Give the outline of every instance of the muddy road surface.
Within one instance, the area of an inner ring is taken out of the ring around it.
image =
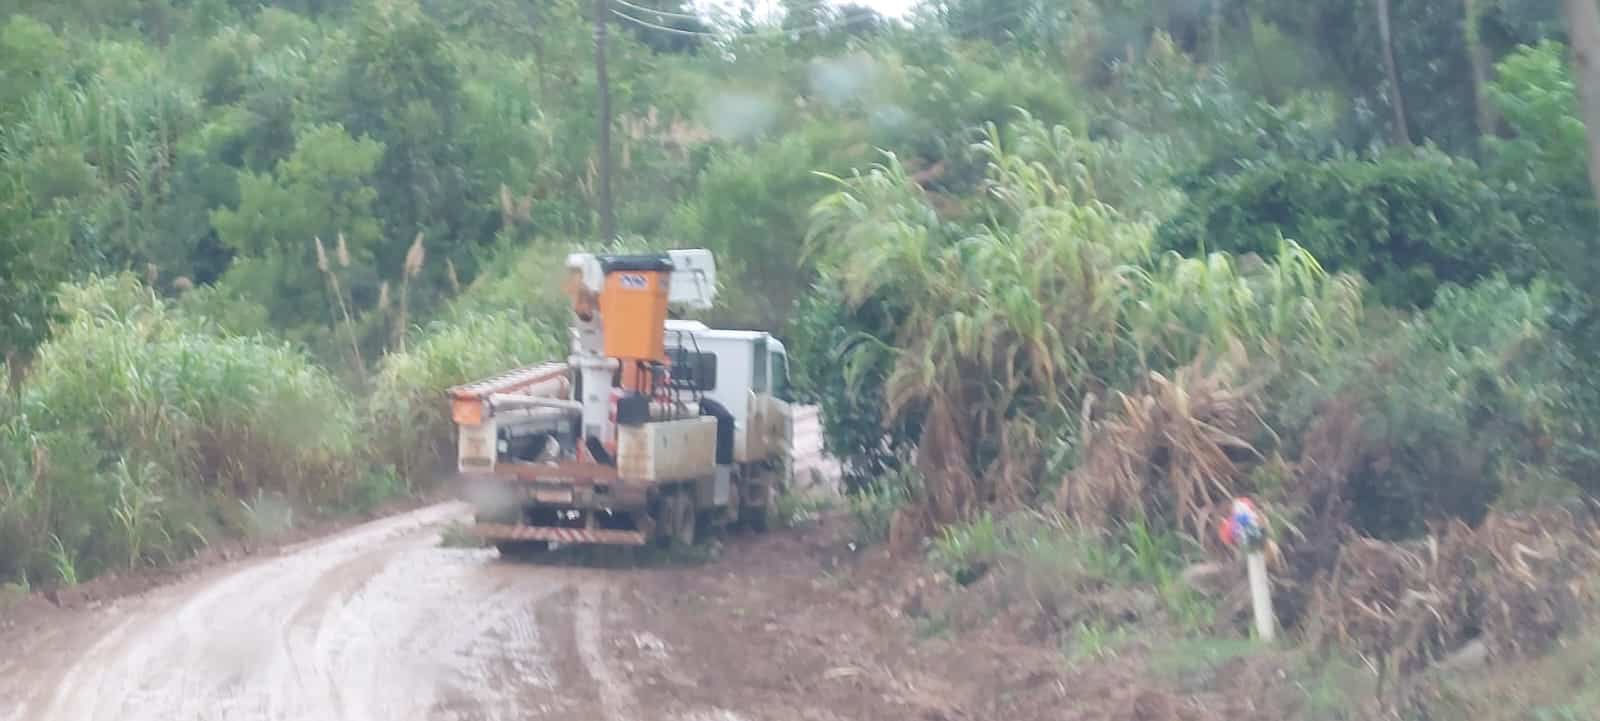
[[[468,514],[464,505],[444,504],[385,519],[263,558],[211,570],[192,580],[82,612],[54,628],[13,639],[0,669],[0,721],[373,720],[634,719],[636,711],[629,690],[606,662],[602,647],[612,600],[626,571],[504,562],[491,550],[442,548],[440,534],[447,524]]]
[[[0,721],[901,721],[1059,721],[1064,692],[1055,679],[1059,656],[1006,646],[984,646],[985,652],[922,639],[902,613],[901,576],[918,565],[863,565],[854,543],[833,524],[714,539],[698,552],[665,560],[605,552],[505,561],[495,550],[451,547],[441,542],[453,524],[471,518],[466,504],[446,503],[406,512],[305,542],[226,562],[228,550],[151,577],[107,578],[49,599],[32,595],[19,607],[0,607]]]
[[[454,503],[431,506],[239,561],[215,565],[164,586],[100,603],[76,602],[61,610],[39,598],[33,612],[0,620],[0,721],[993,721],[1171,721],[1190,716],[1133,715],[1134,674],[1096,663],[1089,677],[1064,678],[1061,654],[1045,644],[929,633],[928,620],[909,617],[926,583],[919,565],[856,550],[843,521],[715,539],[692,558],[629,558],[627,553],[563,554],[532,560],[502,560],[494,550],[447,547],[440,538],[470,510]]]

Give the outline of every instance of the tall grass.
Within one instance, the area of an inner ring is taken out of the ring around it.
[[[49,84],[17,107],[13,121],[0,128],[0,157],[10,157],[34,196],[42,201],[71,200],[78,216],[71,230],[73,252],[84,260],[106,268],[126,267],[147,259],[169,260],[161,233],[163,206],[170,199],[172,170],[180,138],[202,124],[199,97],[187,83],[137,45],[108,41],[89,45],[85,66],[76,73],[85,77]]]
[[[1040,620],[1084,642],[1122,622],[1107,613],[1119,615],[1128,608],[1125,594],[1120,602],[1114,589],[1140,588],[1153,595],[1167,616],[1190,633],[1210,627],[1215,612],[1209,600],[1198,596],[1181,582],[1181,571],[1198,550],[1176,532],[1133,519],[1111,528],[1096,528],[1076,523],[1060,513],[1025,511],[1002,516],[986,512],[970,522],[945,527],[929,549],[929,561],[958,585],[976,587],[985,606],[978,618],[989,619],[997,608],[1019,602],[1041,613]]]
[[[970,227],[951,226],[938,217],[918,186],[893,156],[867,173],[838,181],[843,189],[816,205],[810,243],[829,275],[840,282],[847,306],[859,308],[887,297],[907,311],[850,348],[842,364],[845,368],[893,365],[883,390],[890,424],[911,416],[923,419],[917,454],[927,480],[922,498],[931,522],[948,523],[971,518],[988,504],[1018,507],[1038,497],[1038,478],[1053,445],[1073,442],[1086,400],[1111,388],[1131,388],[1151,374],[1187,365],[1204,350],[1242,342],[1268,356],[1287,342],[1334,346],[1360,312],[1355,282],[1327,276],[1308,254],[1288,240],[1276,261],[1243,262],[1219,253],[1200,258],[1151,255],[1151,225],[1097,199],[1093,169],[1073,159],[1078,147],[1062,138],[1067,131],[1024,122],[1018,151],[1004,146],[995,131],[980,148],[989,158],[987,219]]]
[[[108,569],[169,561],[196,548],[216,530],[230,530],[233,499],[272,494],[293,503],[317,506],[341,503],[361,465],[358,416],[346,393],[300,352],[262,338],[226,337],[196,331],[130,276],[94,279],[61,293],[62,320],[40,351],[29,380],[0,437],[0,578],[28,573],[34,577],[84,578]]]
[[[48,341],[40,348],[22,393],[0,386],[0,579],[45,579],[73,583],[110,570],[173,562],[220,536],[258,537],[293,523],[298,511],[366,511],[428,479],[448,453],[452,432],[443,389],[475,378],[564,355],[561,332],[522,310],[457,310],[419,332],[415,345],[384,358],[364,402],[301,351],[265,336],[247,334],[253,322],[222,322],[206,316],[205,302],[170,305],[129,274],[66,286],[59,295],[59,318]]]

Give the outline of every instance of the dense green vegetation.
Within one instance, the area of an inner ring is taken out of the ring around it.
[[[1390,99],[1377,53],[1361,55],[1369,18],[1318,10],[1310,27],[1266,3],[1222,4],[1220,26],[1145,16],[1134,56],[1086,66],[1052,47],[1017,53],[1103,73],[1063,74],[1072,94],[1104,100],[1093,112],[1056,121],[1016,115],[964,155],[982,179],[968,181],[955,199],[905,169],[920,159],[898,156],[841,184],[815,211],[812,244],[823,282],[794,319],[813,389],[828,411],[830,439],[850,457],[862,483],[915,459],[927,520],[968,520],[993,503],[1023,508],[1048,495],[1072,514],[1126,513],[1129,502],[1180,523],[1229,492],[1261,492],[1300,513],[1319,440],[1338,410],[1360,419],[1347,432],[1338,489],[1354,510],[1340,519],[1379,536],[1408,537],[1443,517],[1481,518],[1492,506],[1571,493],[1591,475],[1589,252],[1592,200],[1584,165],[1584,134],[1556,14],[1535,19],[1526,5],[1483,7],[1465,35],[1456,8],[1451,23],[1410,14],[1426,3],[1397,4],[1393,24],[1428,28],[1435,50],[1489,58],[1478,84],[1465,61],[1448,83],[1402,84],[1414,110],[1402,132],[1361,110]],[[1226,52],[1227,38],[1271,53],[1283,72],[1331,67],[1350,75],[1316,83],[1300,75],[1292,91]],[[1349,47],[1311,34],[1339,26]],[[1105,13],[1109,4],[1075,3],[1075,11]],[[1230,400],[1200,416],[1207,394]],[[1444,118],[1433,102],[1470,111]],[[1491,124],[1474,128],[1473,102]]]
[[[608,17],[617,246],[705,246],[716,252],[725,283],[715,323],[774,329],[794,346],[798,387],[822,404],[828,446],[845,460],[857,512],[876,539],[989,523],[993,513],[1052,507],[1064,528],[1134,528],[1207,540],[1215,502],[1253,492],[1304,533],[1301,548],[1336,547],[1342,528],[1392,540],[1417,536],[1433,524],[1592,494],[1600,465],[1595,203],[1559,4],[1502,0],[1212,0],[1205,2],[949,0],[894,21],[861,7],[786,0],[781,14],[694,16],[687,4],[663,1]],[[565,313],[553,275],[569,248],[597,246],[601,175],[590,3],[577,0],[23,1],[0,21],[0,348],[8,367],[0,411],[0,579],[61,581],[176,559],[222,534],[255,533],[290,514],[354,511],[432,483],[447,433],[439,392],[450,383],[559,352]]]

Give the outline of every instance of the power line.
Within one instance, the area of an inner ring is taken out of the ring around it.
[[[610,0],[614,5],[618,5],[642,12],[650,13],[660,16],[682,19],[703,21],[704,19],[700,15],[650,8],[639,5],[623,0]]]
[[[947,27],[950,34],[958,36],[1015,19],[1029,11],[1025,8],[1019,7],[1013,7],[1012,9],[967,25],[961,28]]]
[[[693,20],[704,22],[709,18],[702,15],[651,8],[640,5],[624,0],[610,0],[613,4],[623,6],[635,11],[678,19]],[[785,10],[798,10],[808,12],[818,11],[833,4],[827,0],[818,0],[803,7],[790,8]]]
[[[751,33],[721,33],[687,30],[654,23],[611,8],[611,13],[623,20],[657,31],[686,36],[710,38],[725,38],[731,35],[743,39],[759,39],[783,37],[798,34],[823,33],[881,19],[881,15],[867,14],[848,17],[833,24]],[[947,32],[958,36],[1015,19],[1026,12],[1022,7],[1009,10],[959,28],[948,27]],[[695,15],[655,10],[645,8],[623,0],[610,0],[611,2],[647,12],[706,22],[705,18]]]
[[[724,37],[719,34],[706,32],[685,30],[649,22],[626,14],[612,7],[611,13],[617,17],[626,20],[643,27],[657,31],[686,36],[703,37]]]
[[[829,32],[847,27],[881,19],[881,15],[865,14],[846,18],[838,22],[823,26],[783,29],[758,33],[731,33],[741,39],[755,39],[783,37],[800,34]],[[714,38],[725,38],[728,34],[685,30],[650,22],[611,8],[612,14],[622,19],[653,30],[681,35]],[[646,9],[647,12],[660,12]],[[612,0],[620,4],[620,0]]]

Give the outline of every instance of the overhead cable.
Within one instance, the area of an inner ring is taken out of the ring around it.
[[[714,38],[737,37],[741,39],[758,39],[772,37],[785,37],[800,34],[821,33],[828,32],[881,19],[881,15],[869,14],[858,15],[825,25],[760,32],[738,33],[740,32],[719,33],[685,30],[655,23],[627,14],[612,7],[611,12],[619,18],[643,27],[658,31],[681,35]],[[615,3],[620,0],[610,0]]]

